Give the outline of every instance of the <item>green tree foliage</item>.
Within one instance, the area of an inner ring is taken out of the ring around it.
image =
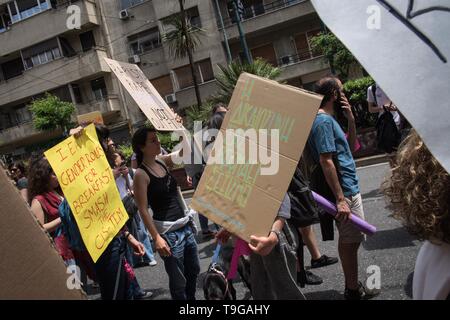
[[[250,64],[244,63],[244,64],[237,61],[232,62],[226,66],[219,65],[220,73],[216,76],[217,84],[219,88],[218,94],[214,97],[213,101],[228,104],[230,100],[238,79],[241,73],[245,72],[270,79],[276,79],[281,73],[281,69],[274,66],[262,59],[258,58]]]
[[[375,83],[371,77],[364,77],[358,79],[347,81],[344,85],[344,92],[348,98],[350,103],[355,109],[355,117],[358,127],[371,127],[375,125],[377,118],[377,114],[373,114],[368,111],[367,96],[367,88]]]
[[[211,116],[211,112],[214,104],[212,101],[207,101],[209,102],[206,102],[201,106],[194,105],[189,107],[185,109],[186,117],[186,125],[185,125],[187,129],[192,130],[194,129],[194,122],[196,121],[200,121],[202,122],[202,126],[206,125],[206,123],[210,117]]]
[[[329,61],[331,69],[338,74],[344,83],[348,78],[349,72],[351,65],[357,62],[355,58],[352,54],[333,33],[329,32],[322,32],[317,35],[311,38],[311,44],[312,50],[317,52],[321,52],[325,57]]]
[[[29,108],[33,115],[33,121],[34,127],[38,130],[54,130],[58,128],[62,129],[63,131],[67,131],[72,126],[71,117],[75,109],[73,103],[62,101],[57,97],[48,93],[46,93],[45,97],[36,100],[32,102]]]

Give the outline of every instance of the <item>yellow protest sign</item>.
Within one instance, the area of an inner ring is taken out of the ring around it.
[[[72,136],[45,152],[45,155],[50,163],[58,179],[60,185],[69,204],[78,226],[84,243],[95,263],[111,241],[128,220],[128,215],[122,203],[113,174],[96,134],[95,127],[92,123],[85,129],[80,137],[76,138]]]

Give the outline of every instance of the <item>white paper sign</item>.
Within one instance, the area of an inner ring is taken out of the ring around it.
[[[311,0],[320,17],[334,34],[342,41],[371,75],[417,131],[431,151],[448,172],[450,172],[450,148],[448,142],[450,131],[450,0]]]
[[[164,131],[171,131],[184,129],[183,125],[176,121],[176,117],[175,115],[150,82],[140,68],[136,65],[117,61],[112,59],[104,58],[107,63],[122,84],[138,105],[139,107],[157,130]]]

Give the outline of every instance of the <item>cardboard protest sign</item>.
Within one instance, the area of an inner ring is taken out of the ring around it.
[[[80,125],[93,123],[96,124],[104,124],[102,113],[98,111],[94,111],[92,112],[80,115],[77,116],[77,120]]]
[[[403,1],[389,0],[343,0],[337,1],[311,0],[321,18],[334,34],[345,44],[417,131],[433,154],[446,170],[450,172],[450,149],[447,145],[447,137],[450,133],[450,90],[448,90],[448,81],[450,77],[450,43],[448,33],[450,29],[450,5],[448,1],[440,0]]]
[[[240,76],[229,105],[228,111],[216,140],[201,180],[192,200],[191,207],[248,242],[251,235],[265,236],[269,233],[300,158],[321,101],[321,97],[297,88],[279,84],[276,82],[245,73]],[[217,160],[223,156],[225,164],[218,164]],[[265,136],[266,131],[270,136]]]
[[[170,131],[184,129],[181,123],[177,122],[175,115],[150,82],[140,68],[136,65],[105,58],[105,60],[119,80],[138,105],[139,107],[157,130],[164,131]]]
[[[54,147],[44,153],[50,163],[58,179],[60,185],[69,204],[78,226],[84,243],[95,263],[111,241],[128,220],[128,215],[122,203],[113,174],[96,134],[95,127],[92,123],[83,132],[79,139],[71,136]]]
[[[52,243],[50,238],[39,224],[16,188],[5,174],[4,170],[0,170],[0,251],[1,255],[0,272],[0,299],[18,299],[22,300],[27,299],[74,299],[78,300],[86,298],[74,280],[75,275],[65,266],[61,257]]]

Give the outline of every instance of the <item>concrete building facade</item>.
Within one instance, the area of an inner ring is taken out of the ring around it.
[[[178,0],[80,0],[76,1],[58,0],[0,0],[0,154],[19,155],[30,151],[50,138],[58,136],[60,132],[47,133],[37,132],[32,126],[30,113],[26,105],[48,91],[75,104],[77,115],[97,110],[102,112],[106,122],[119,139],[127,139],[129,132],[142,125],[146,118],[104,62],[104,57],[138,64],[149,79],[169,105],[179,110],[196,103],[194,88],[188,58],[175,59],[170,54],[168,45],[163,42],[163,34],[172,28],[167,22],[169,17],[179,12]],[[280,79],[288,84],[309,89],[312,83],[330,71],[323,57],[311,51],[309,39],[323,28],[309,0],[239,0],[238,13],[252,57],[262,57],[282,70]],[[195,68],[203,102],[217,91],[215,76],[219,71],[218,65],[226,65],[227,59],[224,37],[226,33],[233,60],[243,58],[233,5],[225,0],[185,0],[185,9],[190,23],[203,29],[200,45],[194,53]],[[70,27],[70,23],[79,11],[80,19],[76,29]],[[79,8],[78,12],[71,11],[74,4]],[[224,27],[220,26],[221,15]]]

